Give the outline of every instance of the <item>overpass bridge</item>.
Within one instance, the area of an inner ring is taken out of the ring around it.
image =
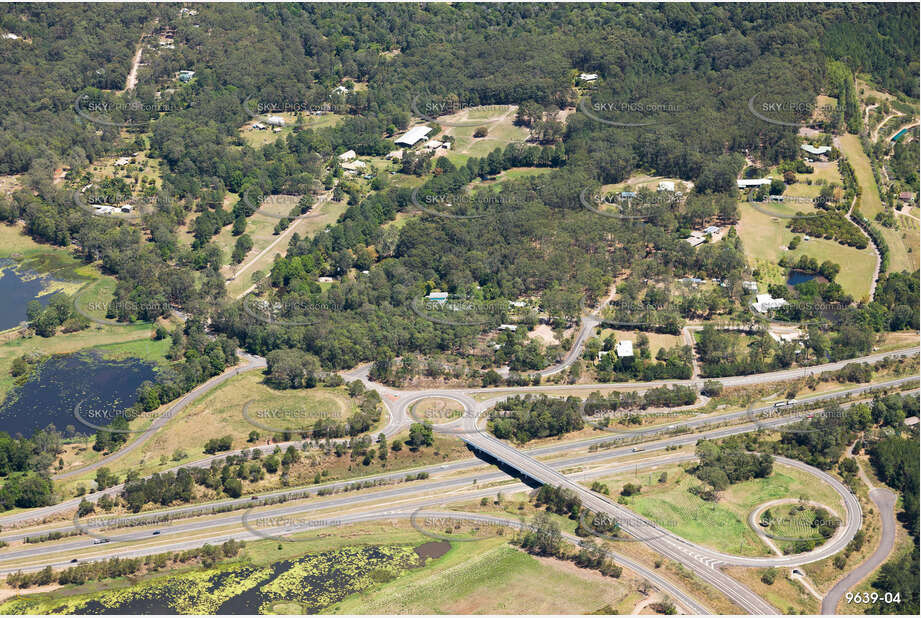
[[[753,614],[778,614],[778,610],[766,602],[748,588],[719,570],[721,561],[698,551],[696,547],[654,523],[591,492],[545,464],[519,451],[482,431],[474,430],[460,436],[475,451],[484,453],[519,472],[527,478],[539,483],[562,487],[571,490],[581,501],[583,507],[597,513],[605,513],[616,519],[622,530],[632,538],[624,541],[641,541],[655,551],[689,568],[699,577],[723,593],[746,611]]]

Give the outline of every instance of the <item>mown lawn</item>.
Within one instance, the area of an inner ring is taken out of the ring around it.
[[[755,209],[749,202],[741,202],[739,206],[741,216],[736,228],[752,266],[759,267],[764,262],[776,266],[782,255],[789,253],[795,258],[805,255],[815,258],[820,263],[828,259],[842,267],[836,279],[845,291],[859,301],[868,295],[876,261],[875,254],[870,246],[862,250],[843,245],[833,240],[811,238],[802,242],[793,252],[786,249],[795,234],[786,227],[789,219],[781,217],[774,217]],[[762,206],[778,213],[806,212],[812,210],[812,206],[796,204],[795,209],[780,202]],[[776,280],[763,280],[764,283],[783,283],[783,276]]]
[[[876,214],[884,211],[869,160],[860,143],[858,136],[850,134],[839,137],[841,150],[847,157],[854,169],[857,180],[862,191],[859,200],[859,211],[870,221],[874,221]],[[880,229],[890,249],[890,271],[907,270],[911,272],[919,268],[919,235],[910,229],[893,229],[885,227],[877,222],[876,227]]]

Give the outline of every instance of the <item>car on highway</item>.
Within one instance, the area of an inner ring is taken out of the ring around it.
[[[161,533],[161,531],[160,530],[156,530],[152,532],[152,535],[160,535]]]
[[[93,542],[94,545],[108,543],[110,540],[106,538],[102,538],[104,539],[95,539]]]
[[[633,447],[632,450],[632,452],[636,452],[643,451],[644,449],[644,447]]]

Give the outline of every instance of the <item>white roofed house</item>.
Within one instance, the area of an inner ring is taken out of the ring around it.
[[[633,346],[633,342],[629,340],[623,340],[617,342],[615,347],[616,353],[619,358],[632,358],[634,355]]]
[[[768,178],[761,178],[759,179],[743,179],[737,180],[737,187],[741,189],[746,188],[756,187],[766,185],[770,185],[772,181]]]
[[[356,158],[356,152],[353,150],[349,150],[337,156],[340,161],[348,161]]]
[[[362,161],[356,159],[351,161],[346,162],[341,165],[342,169],[346,170],[346,172],[352,174],[356,174],[363,169],[367,167],[367,164]]]
[[[582,72],[584,73],[580,73],[579,78],[581,81],[588,82],[594,81],[598,79],[598,74],[594,73],[586,73]]]
[[[788,304],[786,300],[782,298],[774,298],[769,294],[756,294],[756,301],[751,305],[755,310],[763,314],[769,311],[775,310]]]
[[[662,181],[658,183],[658,191],[675,192],[675,183],[672,181]]]
[[[285,121],[283,117],[279,116],[273,116],[275,115],[266,117],[266,124],[276,127],[281,127],[285,126]]]
[[[395,140],[395,144],[411,147],[426,137],[432,130],[432,128],[422,125],[413,128],[400,137]]]
[[[831,147],[827,146],[815,147],[809,144],[801,144],[801,149],[813,155],[817,156],[826,154],[831,151]]]

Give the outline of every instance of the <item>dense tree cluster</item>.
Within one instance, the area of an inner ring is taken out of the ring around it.
[[[765,163],[797,160],[798,142],[795,130],[757,120],[746,107],[755,85],[769,82],[777,100],[810,100],[823,88],[842,97],[845,122],[853,122],[848,76],[865,66],[829,51],[846,49],[842,34],[868,43],[860,57],[881,58],[878,28],[903,28],[904,10],[853,7],[826,13],[777,7],[655,6],[638,19],[634,6],[573,6],[564,11],[471,5],[432,7],[373,5],[336,12],[322,6],[205,8],[195,21],[179,19],[170,7],[107,7],[90,15],[104,44],[69,45],[68,64],[42,73],[42,80],[21,77],[34,66],[52,65],[55,46],[65,35],[51,24],[81,21],[81,9],[20,7],[3,27],[28,30],[30,45],[8,40],[0,72],[29,84],[26,95],[7,93],[9,114],[0,126],[0,161],[11,171],[27,171],[24,190],[0,201],[0,219],[25,221],[27,232],[41,241],[76,245],[79,255],[117,276],[117,320],[149,320],[177,306],[205,319],[217,312],[214,326],[260,354],[289,347],[314,355],[323,366],[340,368],[409,352],[427,354],[465,349],[482,327],[437,325],[413,313],[411,303],[429,283],[480,301],[544,295],[556,285],[591,302],[638,258],[654,257],[663,273],[742,278],[745,254],[732,238],[694,250],[679,238],[692,226],[737,219],[735,180],[747,149]],[[456,194],[470,181],[521,165],[559,168],[536,181],[502,184],[509,193],[480,220],[454,220],[425,216],[399,228],[380,225],[413,208],[410,190],[377,180],[369,197],[344,180],[335,190],[349,195],[350,208],[337,224],[310,241],[295,236],[260,293],[287,306],[313,301],[327,307],[316,324],[288,328],[249,319],[238,305],[221,310],[225,284],[218,270],[226,259],[212,238],[232,222],[237,240],[230,260],[239,261],[250,245],[245,229],[262,196],[284,193],[306,196],[291,214],[308,212],[320,185],[331,189],[340,170],[334,156],[350,148],[363,155],[386,154],[396,133],[407,128],[417,97],[463,106],[519,104],[517,123],[530,129],[532,143],[508,145],[461,165],[406,153],[407,172],[429,174],[419,195]],[[101,220],[76,207],[70,191],[50,183],[50,170],[66,162],[77,179],[100,157],[147,148],[149,156],[164,161],[163,196],[137,226]],[[579,194],[625,178],[639,168],[696,182],[683,213],[662,205],[642,225],[604,220],[580,207]],[[297,121],[290,135],[256,148],[241,141],[237,130],[250,119],[243,103],[325,105],[336,96],[346,117],[337,125],[311,130]],[[602,76],[583,103],[653,109],[651,126],[617,128],[579,111],[560,123],[557,112],[578,102],[572,76],[577,68]],[[134,42],[154,17],[175,30],[176,50],[150,55],[136,91],[119,95]],[[71,122],[74,99],[82,95],[114,105],[135,102],[169,106],[167,114],[121,105],[112,120],[139,122],[124,140],[114,128]],[[637,369],[643,379],[684,377],[682,364],[669,361]],[[525,348],[509,359],[522,372],[551,360]],[[918,37],[907,33],[903,46],[882,46],[909,65]],[[331,90],[346,77],[368,84],[339,98]],[[194,82],[174,89],[176,70],[191,67],[197,70]],[[19,109],[50,117],[23,132]],[[195,240],[188,248],[178,241],[181,226],[190,224]],[[338,284],[321,291],[316,276],[336,276]],[[231,192],[243,198],[226,211],[223,198]],[[658,327],[674,330],[676,311]],[[240,24],[249,27],[246,43],[241,45]],[[47,155],[36,156],[38,142],[49,146]],[[609,50],[611,35],[625,43]],[[350,279],[353,267],[369,276]]]
[[[55,500],[52,483],[48,472],[55,459],[62,450],[62,436],[52,426],[35,433],[31,438],[12,438],[5,432],[0,432],[0,478],[3,482],[0,488],[0,511],[16,508],[31,508],[53,504]]]
[[[703,439],[698,441],[695,452],[700,460],[691,472],[706,485],[700,488],[694,488],[703,499],[713,500],[731,484],[756,478],[766,478],[773,473],[773,457],[769,454],[750,453],[737,448]]]
[[[497,404],[490,414],[489,428],[499,439],[511,439],[518,443],[525,443],[531,440],[560,435],[581,429],[585,425],[581,415],[580,399],[572,397],[562,400],[548,397],[544,395],[538,396],[526,395],[511,397]]]
[[[866,238],[854,224],[849,221],[839,212],[833,212],[814,216],[796,217],[789,224],[790,229],[797,234],[807,234],[815,238],[833,239],[842,244],[860,249],[866,248],[868,242]]]

